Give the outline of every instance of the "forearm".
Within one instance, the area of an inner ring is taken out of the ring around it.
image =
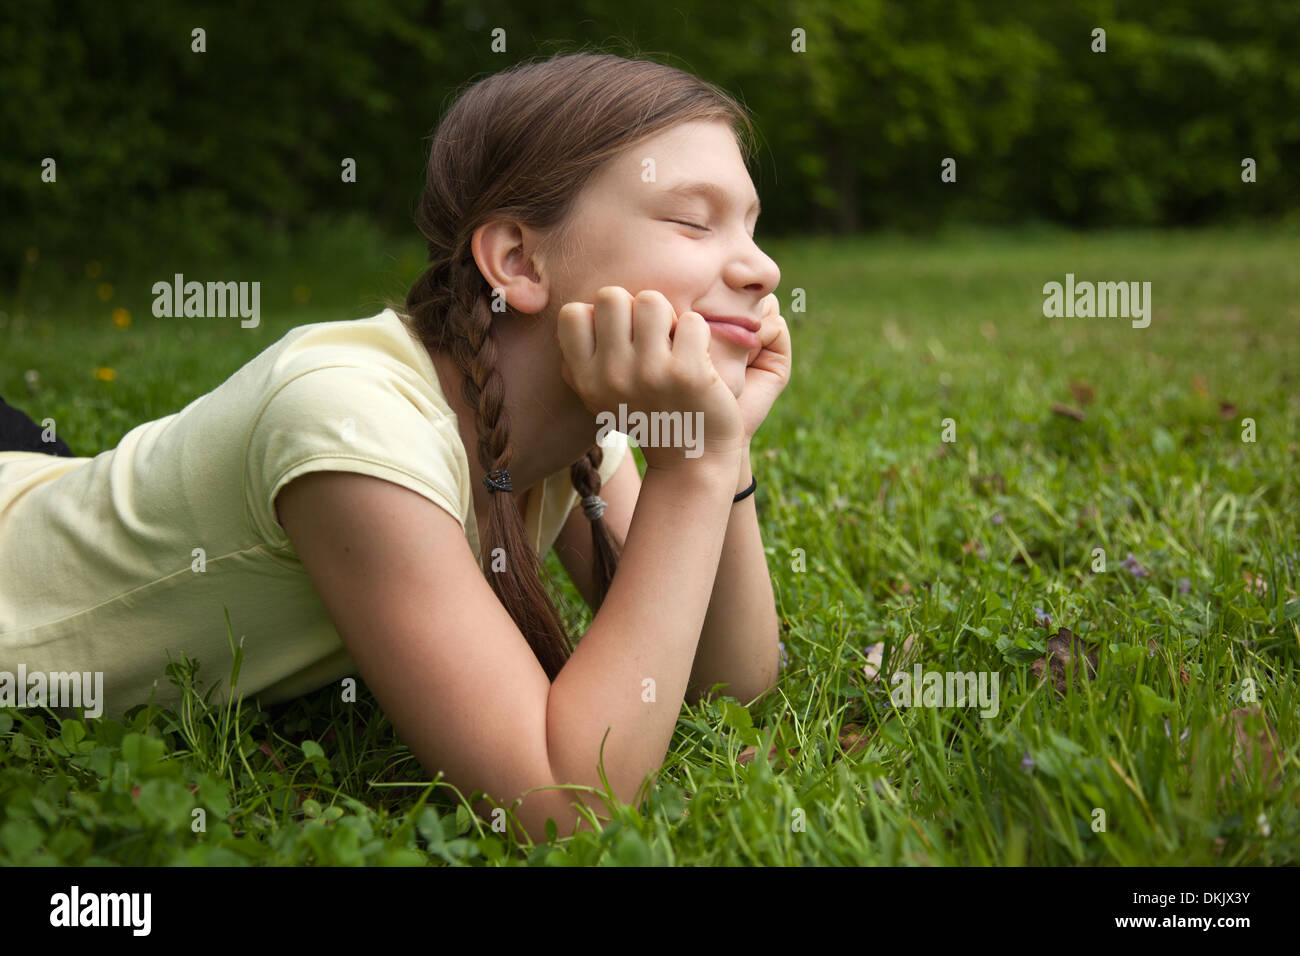
[[[646,776],[661,766],[681,709],[727,531],[739,451],[710,462],[703,461],[677,471],[647,470],[620,560],[618,573],[586,634],[552,684],[548,705],[547,734],[549,757],[556,782],[584,784],[601,788],[597,765],[604,736],[604,768],[613,792],[629,804]],[[556,821],[564,828],[573,817]]]
[[[779,674],[779,623],[757,517],[756,492],[733,504],[710,600],[691,675],[688,699],[693,700],[719,682],[727,685],[722,691],[746,703],[776,684]],[[752,478],[748,446],[743,453],[735,494],[747,489]]]

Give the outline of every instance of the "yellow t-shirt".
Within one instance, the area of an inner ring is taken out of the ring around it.
[[[204,689],[220,680],[212,699],[224,701],[232,663],[230,635],[244,647],[236,691],[270,706],[357,673],[273,509],[274,496],[292,479],[313,471],[351,471],[382,478],[425,496],[457,518],[476,557],[480,554],[466,452],[429,356],[399,315],[388,309],[373,318],[300,325],[253,359],[220,386],[174,414],[136,427],[114,449],[90,458],[67,458],[28,452],[0,452],[0,672],[103,672],[103,714],[115,716],[149,699],[168,707],[180,696],[165,674],[167,648],[201,662],[197,680]],[[578,500],[565,467],[530,494],[525,524],[538,555],[546,555]],[[627,451],[627,436],[612,433],[599,472],[608,481]]]

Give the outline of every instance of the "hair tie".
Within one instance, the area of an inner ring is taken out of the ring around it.
[[[507,469],[499,468],[488,472],[482,481],[489,488],[489,494],[495,491],[504,491],[513,493],[513,488],[511,482],[511,477]]]
[[[597,495],[591,495],[583,498],[582,503],[585,517],[589,520],[593,522],[601,518],[607,505],[606,501]]]

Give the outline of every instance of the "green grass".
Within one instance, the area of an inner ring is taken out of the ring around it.
[[[604,829],[533,846],[517,844],[466,812],[467,795],[427,779],[368,693],[346,705],[333,687],[274,709],[206,707],[195,689],[181,714],[141,708],[130,721],[59,721],[46,711],[0,711],[0,863],[470,863],[1272,865],[1300,862],[1296,753],[1299,623],[1296,470],[1300,438],[1300,235],[1262,231],[1084,235],[1038,231],[771,243],[796,352],[792,382],[754,442],[759,511],[790,660],[778,689],[746,709],[725,698],[684,709],[661,776],[641,814],[623,808]],[[152,318],[148,285],[171,267],[134,282],[111,272],[56,287],[36,268],[0,322],[0,394],[35,417],[53,416],[80,455],[111,448],[135,424],[180,410],[297,324],[374,314],[383,296],[400,297],[422,258],[419,243],[383,242],[356,226],[335,227],[252,268],[222,263],[201,277],[262,280],[263,324],[243,331],[237,321]],[[883,641],[887,676],[903,639],[915,633],[924,670],[998,673],[1000,712],[982,719],[975,708],[893,708],[888,680],[864,676],[865,648]],[[1151,281],[1155,319],[1143,330],[1122,319],[1044,319],[1041,286],[1070,272],[1078,279]],[[1032,673],[1052,634],[1064,626],[1095,646],[1098,671],[1059,694]],[[1260,709],[1242,728],[1276,741],[1236,753],[1225,716],[1252,705]],[[228,660],[171,670],[184,687],[227,678]],[[583,627],[590,617],[551,555],[571,619]],[[863,731],[859,749],[840,742],[848,724]],[[1052,412],[1054,401],[1079,407],[1083,421]],[[806,290],[807,311],[791,310],[793,289]],[[1254,419],[1257,441],[1242,441],[1242,418]],[[206,810],[206,832],[193,832],[193,808]],[[110,316],[118,305],[132,313],[124,330]],[[1095,548],[1105,549],[1106,572],[1093,572]],[[1263,756],[1283,765],[1280,779],[1265,772]],[[944,419],[953,419],[955,442],[941,441]],[[34,394],[23,380],[27,368],[40,373]],[[108,302],[96,296],[99,282],[115,284]],[[294,286],[310,287],[309,302],[294,302]],[[758,760],[737,760],[746,745],[757,745]]]

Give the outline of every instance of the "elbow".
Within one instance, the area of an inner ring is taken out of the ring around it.
[[[763,674],[750,700],[757,700],[776,688],[779,684],[782,666],[782,647],[778,637],[772,641],[771,650]]]
[[[562,803],[557,797],[562,791],[545,791],[532,794],[525,798],[516,815],[530,842],[536,845],[550,842],[545,828],[548,820],[554,820],[557,839],[569,835],[577,818],[572,809],[561,810]]]
[[[763,696],[775,688],[779,683],[782,666],[783,645],[780,640],[780,628],[778,624],[773,629],[773,636],[767,645],[760,677],[750,689],[752,693],[748,699],[755,700]]]
[[[580,815],[568,805],[567,792],[558,789],[538,788],[518,797],[513,801],[507,801],[499,805],[510,808],[518,839],[525,839],[534,844],[543,844],[549,841],[546,831],[546,822],[553,819],[558,839],[570,835]],[[494,820],[495,807],[482,800],[475,808],[476,813],[484,819]]]

